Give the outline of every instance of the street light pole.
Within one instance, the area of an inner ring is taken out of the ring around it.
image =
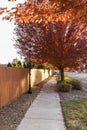
[[[29,88],[28,93],[31,94],[32,94],[31,85],[31,65],[30,56],[31,48],[28,48],[28,69],[29,75],[28,73],[29,77],[28,81],[30,82],[28,82]]]

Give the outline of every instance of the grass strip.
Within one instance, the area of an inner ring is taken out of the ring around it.
[[[67,129],[68,130],[87,130],[87,100],[72,100],[70,101],[61,101],[61,104],[63,112],[66,125]]]

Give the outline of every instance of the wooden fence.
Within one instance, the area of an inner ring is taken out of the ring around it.
[[[28,91],[28,87],[29,85],[28,86],[29,81],[27,80],[29,80],[28,69],[20,68],[4,67],[0,67],[0,107],[3,106],[15,98]],[[38,69],[32,69],[31,72],[31,87],[32,87],[36,84],[37,84],[43,80],[49,77],[49,75],[53,74],[52,73],[52,69],[51,71],[45,70],[40,70],[42,69],[36,70]]]

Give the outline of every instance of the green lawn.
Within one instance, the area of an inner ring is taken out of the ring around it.
[[[70,101],[61,101],[61,103],[64,115],[65,121],[67,128],[67,130],[87,130],[87,100],[72,100]]]

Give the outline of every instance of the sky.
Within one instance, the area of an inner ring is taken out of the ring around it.
[[[3,22],[0,15],[0,64],[7,64],[9,62],[13,62],[11,61],[15,58],[19,58],[17,59],[21,60],[21,55],[20,57],[17,53],[17,49],[14,47],[15,41],[13,41],[13,35],[14,37],[13,31],[15,27],[14,23],[9,21],[4,20]],[[0,0],[0,7],[9,7],[9,8],[13,6],[15,5],[11,2],[6,1],[8,0]],[[17,0],[16,4],[18,2],[22,2],[25,0]]]

